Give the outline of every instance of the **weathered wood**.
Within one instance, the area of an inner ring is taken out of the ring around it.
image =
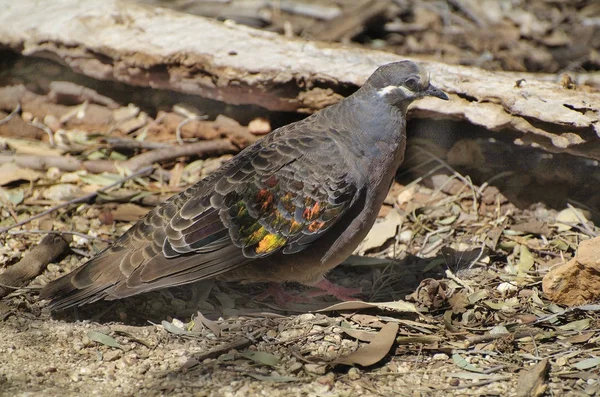
[[[271,110],[298,111],[310,112],[335,102],[351,88],[361,84],[378,65],[402,59],[396,54],[299,40],[290,40],[276,34],[236,25],[118,0],[57,0],[43,4],[33,0],[10,1],[0,0],[0,47],[10,48],[25,55],[46,56],[63,62],[76,71],[98,79],[108,79],[135,85],[174,90],[236,104],[257,104]],[[453,95],[449,103],[440,106],[439,101],[425,99],[414,104],[412,115],[466,120],[494,131],[511,130],[521,132],[523,143],[532,142],[553,151],[563,151],[600,160],[600,94],[578,89],[567,89],[558,83],[543,81],[554,77],[514,73],[489,72],[474,68],[427,62],[434,83]]]

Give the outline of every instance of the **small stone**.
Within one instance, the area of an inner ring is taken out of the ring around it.
[[[433,355],[432,360],[437,361],[445,361],[449,359],[449,357],[447,354],[443,353],[437,353]]]
[[[332,372],[330,372],[320,377],[315,380],[320,384],[327,386],[330,388],[334,386],[335,380],[335,374]],[[307,364],[307,366],[309,365],[311,364]],[[324,365],[323,368],[325,368]]]
[[[260,117],[253,119],[248,125],[249,132],[255,135],[264,135],[268,133],[272,130],[271,126],[269,122],[266,118]]]
[[[413,231],[411,230],[405,230],[401,232],[398,237],[399,242],[404,243],[409,243],[412,239],[413,235]]]
[[[326,372],[326,366],[317,364],[316,364],[309,363],[304,365],[305,371],[311,373],[322,375]]]
[[[21,118],[26,122],[30,122],[32,121],[34,117],[32,113],[31,112],[23,111],[21,114]]]
[[[44,119],[43,123],[48,127],[54,132],[58,131],[61,127],[61,123],[56,116],[49,114],[44,117]]]
[[[120,358],[122,355],[122,351],[119,349],[114,349],[107,352],[103,355],[103,361],[107,362],[111,362],[116,360]]]
[[[351,380],[355,380],[353,381],[360,379],[361,376],[359,368],[353,367],[349,369],[348,374],[348,378]]]
[[[316,316],[314,314],[310,313],[306,313],[302,314],[297,317],[297,321],[300,323],[308,322],[314,320]]]
[[[294,362],[287,370],[291,373],[295,373],[302,369],[303,365],[301,363],[297,362]]]

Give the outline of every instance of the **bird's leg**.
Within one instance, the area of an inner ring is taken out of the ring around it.
[[[275,302],[278,306],[284,306],[288,303],[307,303],[311,300],[297,295],[293,295],[289,293],[283,289],[282,284],[274,282],[270,282],[267,290],[255,297],[254,299],[258,301],[262,301],[268,298],[268,297],[272,297]]]
[[[335,297],[343,301],[354,301],[361,300],[352,296],[358,294],[362,292],[361,288],[348,288],[337,285],[332,283],[325,278],[324,278],[313,286],[321,290],[319,291],[309,292],[309,296],[318,296],[327,294]]]

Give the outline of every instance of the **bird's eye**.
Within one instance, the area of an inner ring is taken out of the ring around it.
[[[415,78],[409,78],[404,82],[404,86],[405,86],[412,91],[416,91],[418,87],[418,80]]]

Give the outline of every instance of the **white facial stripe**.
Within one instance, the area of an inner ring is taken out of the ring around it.
[[[429,85],[430,80],[430,76],[428,71],[426,69],[422,68],[421,67],[419,72],[421,85],[424,89],[425,88]]]
[[[390,85],[378,90],[377,92],[378,96],[383,97],[395,91],[400,90],[404,93],[405,96],[409,97],[414,95],[414,93],[410,90],[405,87],[401,86]]]

